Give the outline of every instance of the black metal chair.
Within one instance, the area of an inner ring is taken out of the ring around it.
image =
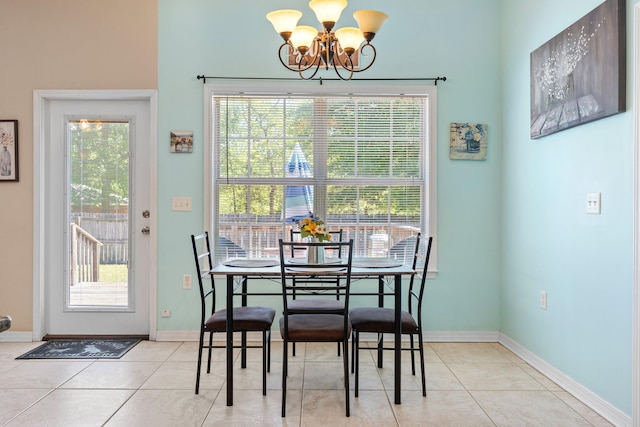
[[[410,335],[410,347],[402,349],[411,352],[412,374],[415,375],[415,358],[414,353],[418,350],[420,357],[423,396],[426,396],[426,385],[422,330],[422,304],[433,237],[429,237],[427,242],[423,268],[421,272],[411,277],[408,295],[408,311],[401,312],[402,334]],[[394,350],[394,347],[383,347],[383,334],[390,334],[395,332],[395,312],[393,308],[375,307],[359,307],[351,310],[349,314],[353,331],[353,356],[355,368],[355,396],[358,397],[359,391],[359,343],[360,333],[378,333],[378,350]],[[415,247],[412,266],[416,268],[420,243],[420,235],[415,238]],[[414,347],[414,335],[418,336],[418,347]],[[416,290],[416,280],[421,280]],[[412,310],[415,305],[416,311]]]
[[[191,236],[201,301],[201,316],[198,359],[195,394],[199,394],[199,387],[203,348],[208,348],[207,373],[210,373],[212,348],[226,348],[226,345],[213,345],[213,334],[217,332],[227,332],[227,309],[216,310],[216,291],[214,279],[210,272],[213,266],[208,231],[202,234]],[[275,315],[275,309],[269,307],[253,306],[233,307],[233,332],[262,332],[262,345],[234,345],[234,348],[262,348],[263,358],[263,395],[266,395],[266,376],[270,369],[270,331]],[[206,332],[210,335],[208,344],[203,343]],[[206,280],[210,281],[210,286],[206,288],[204,284]]]
[[[288,344],[300,342],[336,342],[342,345],[343,354],[346,417],[350,415],[349,395],[348,342],[351,332],[348,314],[353,248],[353,240],[346,242],[301,243],[295,242],[284,242],[280,238],[279,245],[283,302],[283,317],[278,321],[283,342],[282,412],[282,416],[286,416],[286,383],[288,372]],[[327,311],[322,307],[316,310],[291,311],[290,307],[295,293],[299,293],[300,287],[304,287],[305,291],[326,291],[335,292],[344,304],[341,311]],[[339,264],[309,264],[304,259],[289,257],[293,247],[302,247],[308,249],[311,245],[323,250],[340,247],[345,261]],[[313,283],[313,279],[327,279],[322,283]]]
[[[329,288],[325,289],[321,286],[313,286],[313,289],[299,286],[294,287],[292,296],[292,300],[289,304],[289,309],[291,313],[301,313],[309,311],[318,311],[335,312],[339,313],[344,309],[344,305],[339,299],[339,292],[332,292],[336,281],[340,278],[310,277],[312,278],[293,278],[293,280],[302,280],[308,284],[320,285],[324,283],[329,283]],[[342,255],[342,245],[337,245],[325,245],[322,249],[340,259]],[[306,254],[306,246],[297,244],[290,245],[290,257],[294,259],[298,253]],[[332,241],[326,243],[342,242],[343,229],[331,231]],[[290,234],[291,242],[302,243],[300,239],[300,232],[291,229]],[[308,295],[335,295],[336,299],[304,298],[305,294]],[[303,298],[296,298],[301,295]]]
[[[218,244],[215,250],[217,256],[215,258],[219,260],[223,260],[235,257],[245,258],[247,255],[246,251],[231,240],[227,238],[220,236],[218,239]]]
[[[311,311],[319,311],[333,313],[341,313],[344,309],[344,304],[340,301],[338,292],[329,292],[328,289],[316,285],[313,290],[307,290],[302,286],[295,286],[293,292],[292,299],[289,304],[290,313],[303,313]],[[314,278],[305,278],[304,281],[308,284],[320,285],[324,283],[328,283],[331,289],[335,284],[336,278],[328,278],[316,277]],[[291,245],[290,252],[292,258],[299,254],[306,254],[306,247],[298,245]],[[336,246],[334,245],[325,249],[331,254],[340,259],[342,255],[342,246]],[[343,237],[343,229],[328,232],[333,236],[331,242],[341,242]],[[301,242],[300,232],[290,228],[290,236],[291,242]],[[335,296],[335,299],[321,298],[317,298],[318,295],[328,295]],[[292,345],[292,355],[296,356],[296,347],[294,342]],[[340,355],[340,346],[338,343],[338,355]],[[309,294],[314,297],[308,298]],[[294,278],[293,280],[303,280]]]
[[[419,239],[419,235],[414,235],[401,240],[392,247],[389,251],[389,258],[402,261],[406,263],[412,262],[415,252],[414,250],[416,246],[416,239]]]

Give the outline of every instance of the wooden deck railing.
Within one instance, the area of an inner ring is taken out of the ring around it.
[[[354,239],[354,252],[356,256],[375,257],[381,257],[388,256],[391,249],[397,244],[414,235],[420,230],[416,227],[398,226],[391,226],[332,224],[331,230],[343,229],[343,240]],[[243,250],[248,257],[278,256],[278,239],[283,238],[287,241],[289,234],[289,225],[284,226],[280,223],[254,225],[222,224],[219,227],[219,234],[226,239]],[[225,253],[216,253],[218,260],[226,258]],[[413,252],[413,247],[409,247],[406,256],[410,258]],[[399,256],[400,251],[394,251],[394,256]]]
[[[82,282],[98,282],[100,279],[100,251],[103,244],[89,233],[76,224],[71,223],[71,246],[70,269],[70,279],[72,285]]]
[[[116,213],[74,212],[71,217],[71,221],[81,227],[89,234],[99,240],[103,245],[100,252],[100,260],[101,264],[127,264],[129,258],[128,249],[129,219],[127,213]]]

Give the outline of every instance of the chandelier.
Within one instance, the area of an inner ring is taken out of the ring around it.
[[[332,66],[340,79],[350,80],[354,73],[365,71],[372,66],[376,58],[376,49],[370,42],[388,17],[385,13],[373,10],[357,10],[353,15],[360,28],[346,27],[333,30],[347,4],[347,0],[311,0],[308,5],[314,12],[323,29],[319,31],[314,27],[296,25],[303,13],[296,10],[277,10],[269,13],[265,16],[284,40],[278,51],[279,60],[288,69],[298,73],[302,79],[312,79],[321,67],[327,70]]]

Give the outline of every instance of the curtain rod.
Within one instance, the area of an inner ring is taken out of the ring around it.
[[[240,80],[263,80],[267,81],[271,80],[286,81],[302,81],[298,78],[274,78],[252,77],[225,77],[197,75],[198,80],[202,79],[205,85],[207,79],[217,79]],[[438,81],[446,81],[447,77],[432,77],[428,78],[369,78],[351,79],[351,81],[434,81],[434,84],[437,86]],[[322,85],[324,81],[342,81],[338,78],[326,78],[318,77],[309,80],[319,81],[320,85]]]

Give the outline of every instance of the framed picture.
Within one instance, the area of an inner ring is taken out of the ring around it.
[[[175,153],[191,153],[193,150],[193,131],[181,130],[175,130],[171,131],[170,146],[170,152]]]
[[[0,181],[18,181],[18,120],[0,120]]]
[[[625,0],[607,0],[553,38],[531,53],[530,70],[531,113],[530,122],[530,138],[538,138],[625,111],[626,77],[626,51]]]
[[[485,160],[487,153],[487,132],[488,128],[487,124],[465,123],[451,123],[450,128],[450,159],[457,160]]]

